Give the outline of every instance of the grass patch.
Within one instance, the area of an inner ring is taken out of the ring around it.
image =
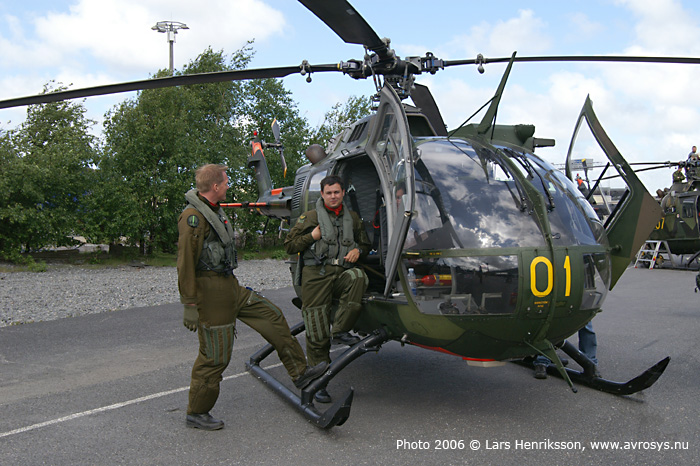
[[[40,259],[35,260],[31,255],[18,255],[12,262],[0,263],[0,272],[8,273],[9,272],[33,272],[38,273],[47,271],[48,266],[44,261]]]
[[[283,246],[270,246],[272,247],[258,248],[251,250],[238,251],[239,260],[262,260],[267,259],[282,260],[286,260],[289,256],[284,249]]]
[[[48,268],[47,264],[59,264],[80,266],[89,269],[96,269],[129,265],[137,263],[155,267],[177,267],[177,253],[156,253],[146,256],[141,255],[134,251],[122,252],[118,254],[109,254],[105,252],[79,253],[76,252],[72,254],[47,254],[39,253],[34,256],[24,255],[19,260],[11,262],[0,262],[0,273],[23,272],[45,272]],[[287,260],[289,256],[281,245],[280,246],[258,247],[254,249],[238,251],[239,260],[263,260],[267,259],[280,260]]]
[[[72,261],[72,265],[83,265],[89,268],[115,267],[137,263],[143,264],[147,266],[162,267],[175,267],[177,264],[177,255],[173,253],[155,253],[151,255],[129,254],[112,255],[105,253],[92,253],[80,255],[86,257],[81,257],[77,260]]]

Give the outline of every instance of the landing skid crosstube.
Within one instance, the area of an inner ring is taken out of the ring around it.
[[[260,366],[261,362],[275,350],[270,343],[251,356],[250,360],[246,365],[247,370],[259,379],[269,388],[294,407],[307,419],[320,428],[327,429],[343,424],[349,417],[354,391],[352,387],[325,412],[319,412],[313,404],[313,396],[319,390],[326,387],[332,378],[353,361],[364,354],[378,351],[381,345],[389,339],[387,333],[382,329],[378,329],[345,351],[329,365],[325,373],[301,391],[301,397],[291,390]],[[291,328],[292,335],[297,335],[305,330],[304,322],[300,323]]]

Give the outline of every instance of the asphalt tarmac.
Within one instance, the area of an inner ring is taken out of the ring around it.
[[[244,370],[244,362],[265,343],[260,336],[240,324],[231,362],[221,386],[221,395],[212,413],[226,422],[226,428],[212,433],[184,427],[190,370],[197,351],[197,337],[182,326],[180,304],[126,310],[46,322],[0,328],[0,465],[56,465],[137,464],[141,465],[318,464],[519,464],[700,464],[700,342],[700,294],[694,293],[694,272],[663,270],[629,269],[606,299],[603,312],[593,320],[598,337],[600,368],[605,378],[620,381],[631,379],[664,357],[671,356],[669,368],[655,385],[639,394],[621,398],[583,387],[575,395],[561,379],[535,380],[530,369],[511,364],[498,368],[472,368],[459,358],[392,342],[352,363],[328,387],[333,395],[352,385],[356,392],[348,422],[325,432],[315,427]],[[283,308],[291,325],[300,321],[300,313],[290,302],[292,290],[287,288],[263,293]],[[282,380],[286,377],[283,367],[270,369]],[[279,364],[274,355],[265,364]]]

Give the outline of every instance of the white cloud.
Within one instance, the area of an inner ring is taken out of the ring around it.
[[[233,1],[215,0],[202,3],[180,0],[148,0],[144,1],[124,0],[79,0],[68,12],[50,13],[36,21],[37,33],[43,43],[50,44],[59,56],[72,56],[77,52],[84,51],[107,66],[117,68],[153,70],[155,64],[164,63],[167,67],[168,47],[166,36],[152,31],[151,27],[158,21],[179,21],[187,24],[190,29],[178,32],[175,52],[177,63],[183,63],[194,58],[210,44],[215,50],[223,48],[233,50],[241,46],[250,38],[266,39],[270,34],[278,33],[285,25],[282,15],[258,0],[239,0]],[[258,27],[264,23],[266,27]]]
[[[259,0],[213,0],[203,3],[180,0],[77,0],[68,11],[46,13],[34,19],[33,24],[20,24],[16,18],[7,16],[3,19],[8,36],[0,32],[0,62],[8,72],[39,74],[46,68],[56,79],[54,65],[62,69],[61,74],[72,76],[68,81],[78,82],[81,75],[89,70],[97,70],[108,82],[135,75],[142,79],[159,68],[168,68],[169,49],[165,35],[150,29],[158,21],[181,21],[191,28],[179,32],[175,48],[175,66],[179,67],[193,59],[209,45],[215,50],[225,49],[229,53],[244,45],[246,40],[253,38],[263,41],[285,29],[285,21],[283,15]],[[3,91],[3,95],[17,95],[17,92]],[[43,83],[48,80],[46,76],[41,76]]]
[[[551,41],[545,32],[547,27],[546,22],[536,16],[532,10],[519,10],[518,16],[505,20],[501,20],[491,23],[484,21],[471,27],[469,33],[456,36],[448,44],[456,56],[474,56],[486,50],[490,56],[511,55],[513,51],[530,54],[540,52],[547,49]]]
[[[6,15],[0,19],[0,67],[4,68],[0,81],[0,99],[31,95],[42,91],[44,84],[52,80],[77,88],[130,80],[144,79],[157,70],[168,67],[169,49],[165,34],[154,32],[151,28],[158,21],[179,21],[187,24],[190,29],[179,32],[174,49],[175,67],[180,68],[210,46],[214,49],[232,53],[252,38],[261,43],[283,32],[287,26],[283,14],[260,0],[210,0],[204,3],[180,0],[75,0],[66,11],[48,11],[28,22],[22,22],[18,17]],[[90,99],[91,118],[100,120],[104,112],[116,97]],[[19,120],[17,111],[4,110],[0,117],[5,124],[8,119]]]
[[[601,110],[595,101],[596,109],[611,137],[628,160],[639,161],[678,160],[684,159],[691,145],[700,140],[700,114],[695,103],[700,101],[700,88],[697,84],[698,65],[650,64],[646,65],[608,64],[593,67],[608,92],[605,98],[599,100],[605,111]],[[676,1],[670,0],[620,0],[616,3],[628,9],[634,19],[634,35],[624,49],[625,54],[638,55],[700,56],[700,47],[696,34],[698,18]],[[643,177],[649,188],[656,189],[666,184],[670,177],[648,174]]]
[[[154,42],[150,36],[154,33],[148,29],[156,22],[152,18],[155,11],[150,11],[144,6],[129,2],[119,3],[111,0],[99,2],[94,0],[82,0],[66,13],[49,13],[35,21],[37,35],[42,44],[49,44],[55,53],[57,60],[75,61],[75,58],[83,58],[82,52],[110,67],[143,68],[148,62],[153,63],[155,48],[150,43]]]
[[[676,55],[678,51],[691,49],[700,50],[700,45],[697,40],[697,23],[688,10],[684,9],[680,2],[673,0],[618,0],[617,3],[627,8],[635,16],[639,18],[635,26],[637,37],[637,43],[627,51],[643,51],[647,54],[663,54]]]

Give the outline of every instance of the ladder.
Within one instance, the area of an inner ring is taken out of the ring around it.
[[[634,267],[637,268],[639,263],[649,263],[648,269],[652,269],[657,265],[661,265],[664,259],[670,260],[673,265],[673,258],[671,257],[670,250],[666,241],[648,240],[640,249],[637,254]]]

